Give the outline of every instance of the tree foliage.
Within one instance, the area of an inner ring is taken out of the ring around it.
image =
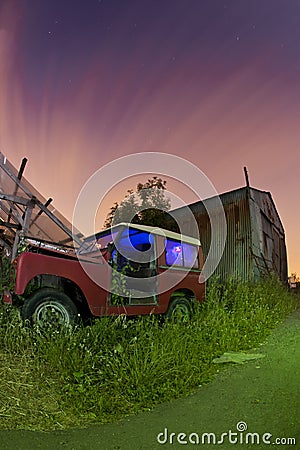
[[[175,231],[179,230],[175,221],[168,213],[171,207],[171,200],[165,195],[166,185],[166,181],[156,176],[154,176],[145,183],[138,183],[135,192],[132,190],[128,190],[123,200],[119,203],[115,202],[107,216],[107,217],[103,227],[108,228],[121,222],[125,222],[155,226]]]

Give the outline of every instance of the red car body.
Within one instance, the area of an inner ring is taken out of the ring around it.
[[[202,248],[198,240],[175,233],[151,227],[136,225],[121,224],[112,228],[110,232],[103,232],[89,238],[85,242],[85,247],[77,252],[69,252],[52,248],[48,246],[31,246],[30,251],[26,251],[19,255],[15,262],[16,276],[14,293],[24,298],[24,305],[41,289],[49,288],[67,295],[76,307],[80,314],[96,317],[123,314],[130,316],[167,313],[173,299],[184,298],[188,300],[202,302],[205,295],[205,283],[200,279],[203,262]],[[119,304],[112,304],[112,258],[115,251],[115,261],[122,254],[122,250],[114,248],[111,241],[113,237],[120,242],[126,242],[125,237],[132,233],[133,249],[139,252],[136,248],[147,244],[146,240],[151,239],[156,257],[151,263],[154,290],[149,297],[140,299],[127,297]],[[175,264],[171,264],[168,258],[173,258],[174,251],[177,252]],[[184,262],[185,254],[190,261]],[[192,251],[194,260],[190,260]]]

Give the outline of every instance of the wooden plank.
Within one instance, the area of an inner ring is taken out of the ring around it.
[[[41,209],[36,216],[32,221],[30,226],[31,226],[36,222],[38,218],[43,212]],[[49,198],[44,205],[47,208],[53,200],[52,198]]]
[[[73,235],[72,231],[67,228],[57,217],[53,214],[37,199],[36,198],[36,203],[39,208],[43,210],[46,215],[57,225],[73,240],[78,244],[80,245],[82,244],[82,240],[75,235]]]
[[[13,205],[11,205],[11,208],[14,212],[14,216],[12,216],[12,218],[15,222],[20,224],[22,227],[23,223],[23,219],[22,217]],[[7,214],[9,214],[9,210],[4,203],[0,201],[0,209],[1,209]]]
[[[0,166],[9,177],[15,182],[18,187],[22,189],[22,190],[31,200],[34,196],[30,190],[25,187],[18,178],[18,177],[14,175],[4,162],[6,159],[5,157],[3,161],[0,160]]]
[[[2,226],[7,228],[14,229],[19,229],[20,225],[6,222],[2,221],[0,221],[0,227],[2,227]]]
[[[12,249],[10,245],[5,241],[1,238],[0,239],[0,246],[6,248],[9,252],[10,254],[12,251]]]
[[[23,175],[23,171],[24,172],[27,161],[27,158],[23,158],[17,177],[20,181]],[[16,184],[14,191],[13,196],[16,196],[18,189],[18,185]],[[12,210],[10,210],[8,217],[8,222],[10,222],[11,214],[12,214]]]
[[[82,240],[75,235],[73,235],[72,231],[67,227],[49,210],[47,208],[43,203],[34,196],[28,188],[26,188],[18,178],[5,164],[6,159],[0,152],[0,166],[5,172],[16,184],[29,198],[29,199],[34,201],[37,207],[43,212],[62,230],[75,242],[79,245],[82,245]]]
[[[27,205],[26,210],[24,215],[23,228],[22,226],[23,235],[26,236],[28,232],[33,209],[34,209],[35,203],[33,200]]]
[[[0,199],[15,203],[25,206],[27,206],[30,200],[28,198],[20,197],[11,194],[1,193],[0,194]]]
[[[20,237],[21,230],[17,230],[15,236],[12,249],[11,262],[13,262],[16,257],[17,256],[18,248]]]

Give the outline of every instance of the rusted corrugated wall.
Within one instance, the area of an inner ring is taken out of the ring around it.
[[[251,188],[249,201],[251,221],[252,243],[252,255],[254,266],[254,273],[258,276],[262,274],[276,273],[283,282],[287,282],[287,260],[284,229],[281,221],[270,193]]]
[[[227,222],[227,237],[223,255],[216,269],[215,273],[222,281],[232,277],[243,280],[255,280],[267,273],[273,272],[277,273],[281,280],[285,282],[287,278],[287,269],[284,230],[270,193],[251,188],[246,187],[225,193],[219,196],[222,202]],[[210,220],[204,204],[214,205],[215,197],[204,201],[197,202],[188,206],[195,216],[198,226],[205,259],[210,249],[211,233]],[[171,212],[184,222],[184,207]],[[184,226],[185,234],[189,232],[187,221]],[[213,258],[216,253],[216,249],[211,249]]]

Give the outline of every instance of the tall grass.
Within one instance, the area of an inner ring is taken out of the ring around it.
[[[211,361],[226,351],[250,350],[259,345],[286,314],[297,307],[297,299],[286,291],[275,279],[253,285],[230,282],[225,286],[214,282],[210,284],[205,302],[196,309],[190,324],[167,323],[163,325],[156,315],[131,319],[124,317],[97,319],[92,326],[57,331],[53,330],[42,331],[25,327],[22,323],[17,310],[0,308],[0,422],[2,428],[50,429],[82,426],[93,423],[113,421],[134,413],[151,408],[156,404],[188,394],[204,383],[208,382],[219,368]]]

